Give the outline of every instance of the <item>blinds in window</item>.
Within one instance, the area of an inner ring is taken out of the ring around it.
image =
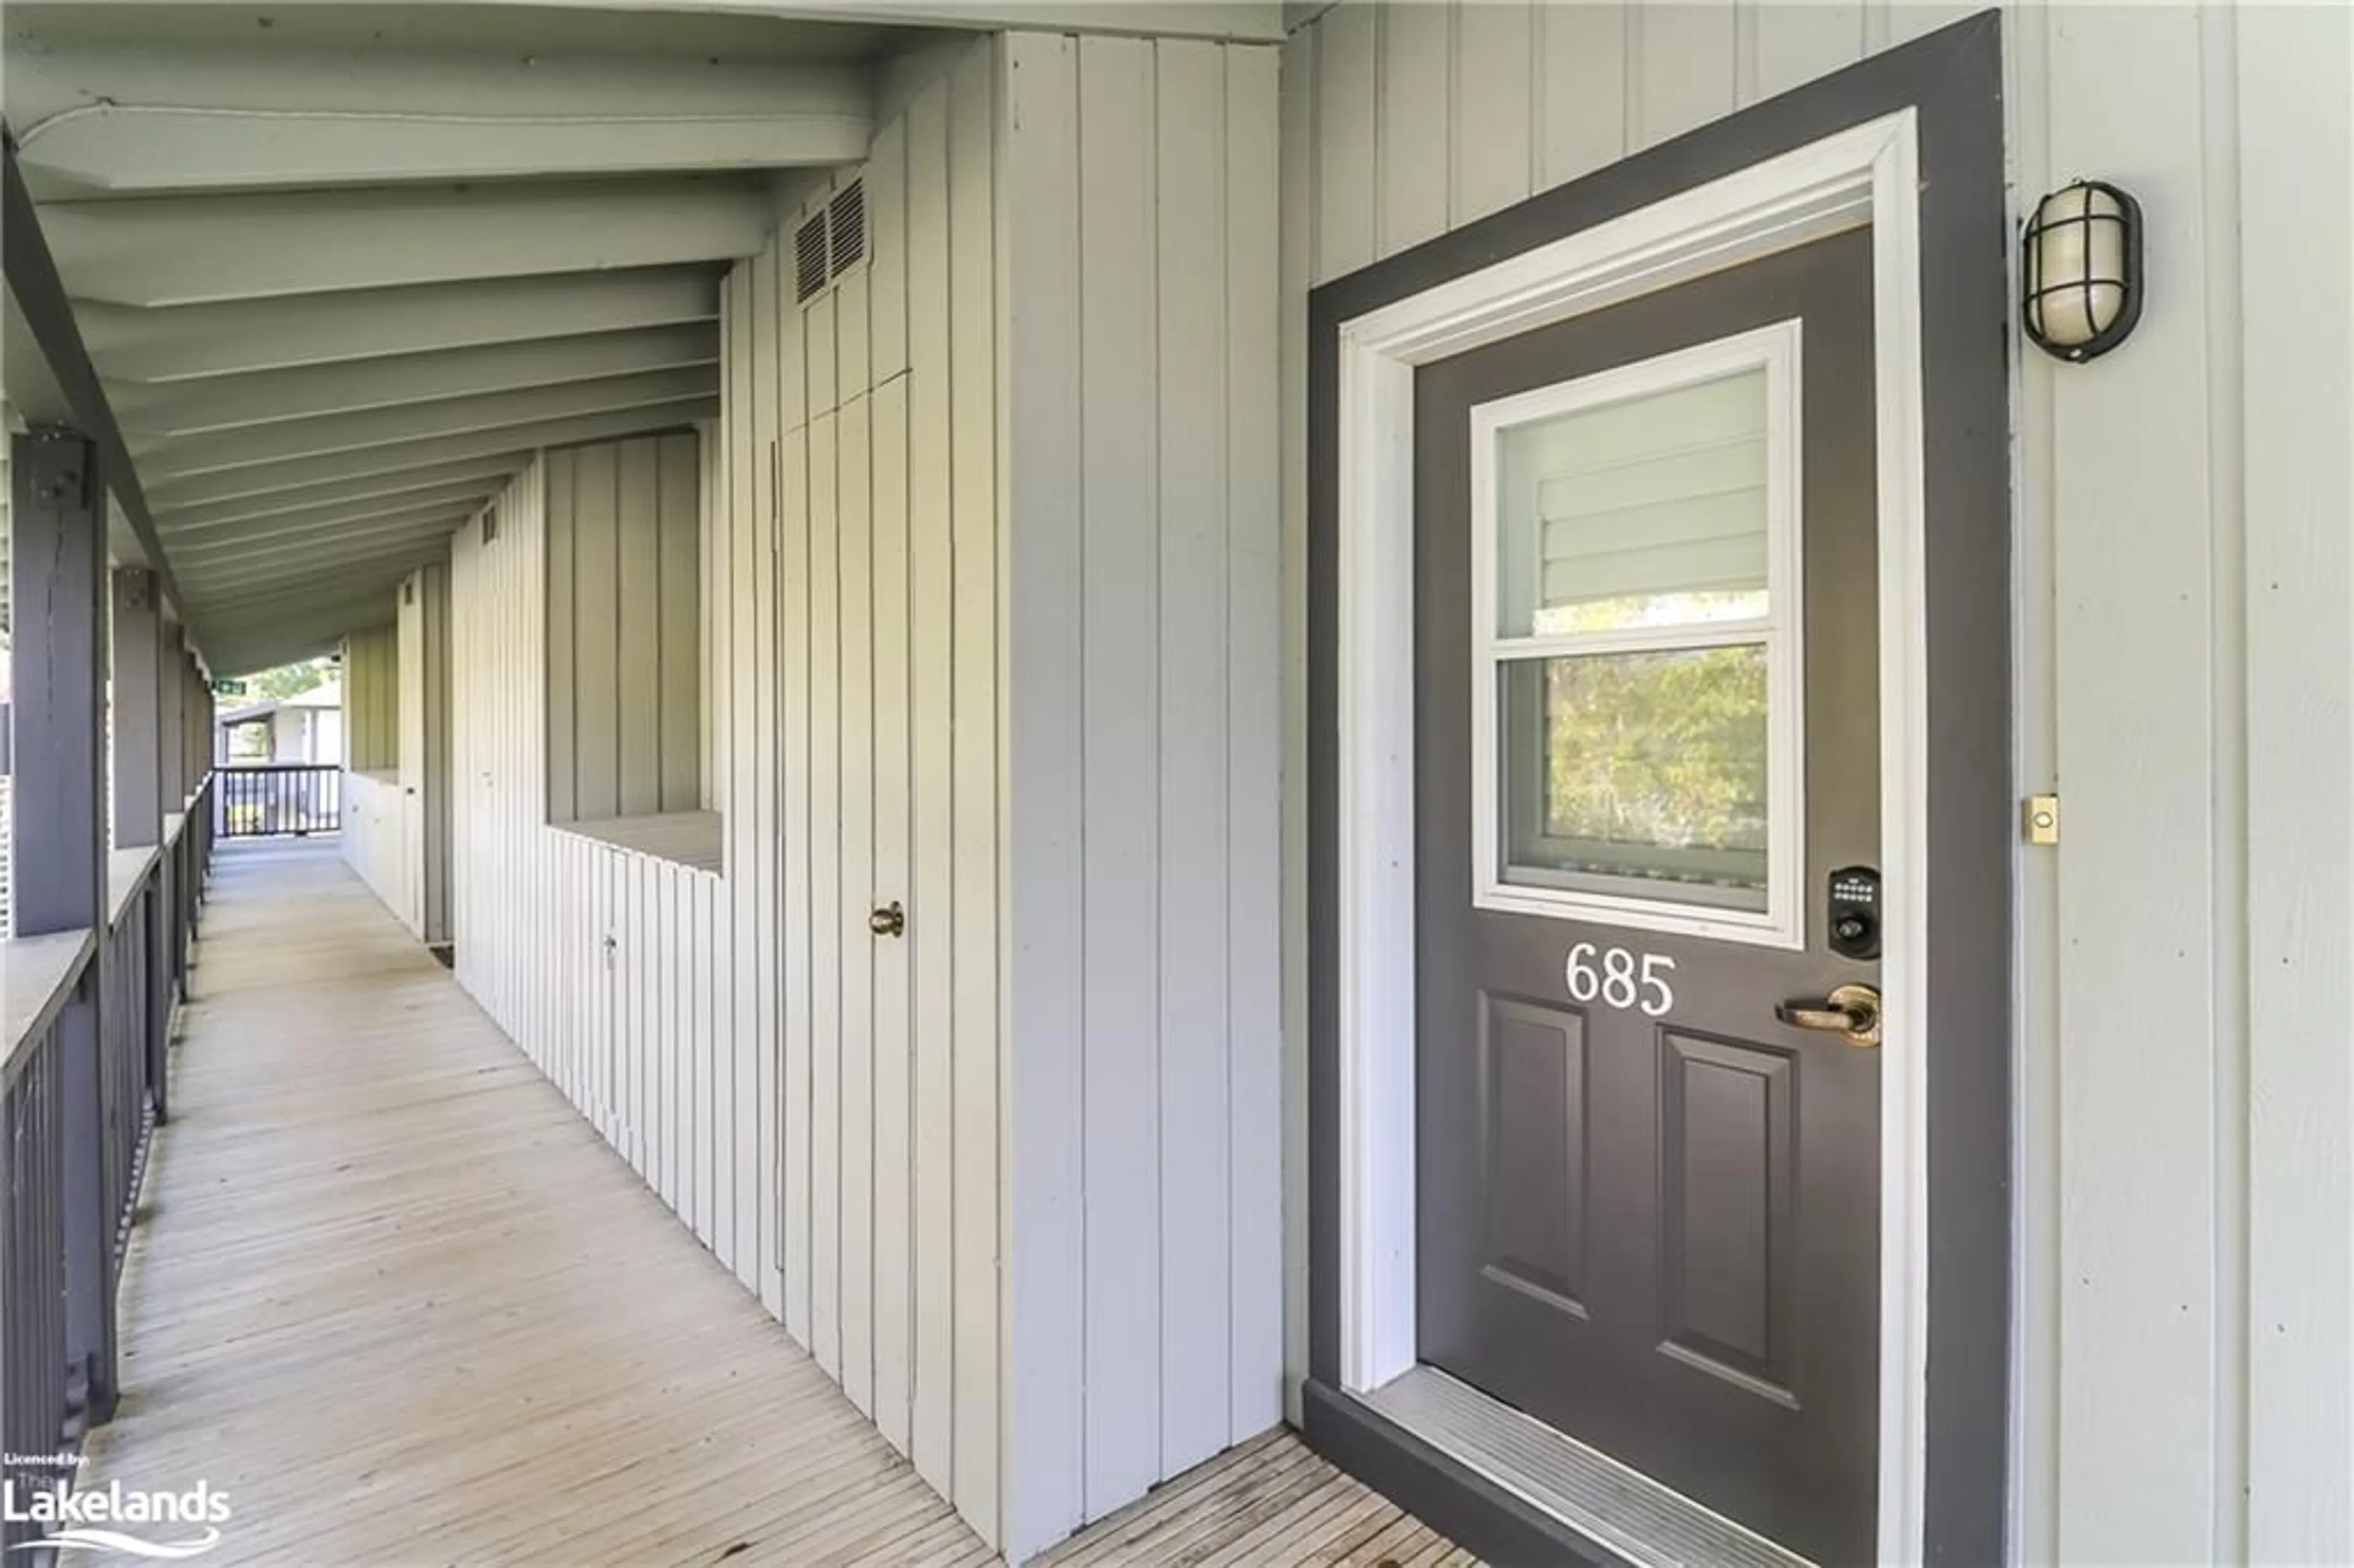
[[[1533,590],[1533,603],[1507,608],[1508,628],[1551,635],[1647,622],[1644,602],[1664,595],[1756,595],[1753,614],[1763,614],[1767,557],[1767,405],[1766,372],[1758,369],[1514,428],[1502,436],[1504,547],[1540,552],[1507,577]],[[1612,609],[1598,625],[1587,609]]]

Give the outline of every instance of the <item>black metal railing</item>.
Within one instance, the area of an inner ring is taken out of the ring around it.
[[[159,854],[129,898],[111,917],[101,969],[101,1098],[104,1211],[116,1218],[110,1247],[118,1269],[134,1212],[138,1180],[157,1105],[154,1087],[160,1077],[156,1034],[168,1024],[168,1012],[159,1017],[150,1005],[154,978],[150,906],[164,856]]]
[[[0,1106],[6,1139],[5,1212],[0,1212],[0,1289],[6,1300],[5,1343],[0,1346],[0,1452],[16,1457],[4,1471],[19,1494],[49,1489],[58,1477],[37,1463],[67,1446],[69,1420],[68,1298],[63,1029],[59,1013],[89,961],[86,938],[80,956],[61,970],[55,995],[35,1012],[28,1032],[10,1044]],[[47,1532],[32,1521],[0,1516],[0,1551],[7,1552]]]
[[[170,984],[175,995],[186,995],[186,978],[191,960],[188,945],[196,931],[217,828],[222,770],[217,769],[207,777],[190,800],[179,834],[166,844],[166,858],[171,861],[164,901],[175,915],[169,933]]]
[[[20,1498],[72,1478],[40,1462],[76,1448],[83,1431],[110,1414],[116,1381],[110,1311],[92,1308],[114,1300],[154,1129],[167,1115],[168,1051],[175,1008],[187,991],[192,948],[213,841],[214,783],[207,779],[124,887],[111,889],[106,929],[33,937],[0,945],[8,991],[0,1053],[0,1451],[21,1461],[5,1467]],[[41,1535],[39,1522],[0,1518],[0,1553]]]
[[[300,835],[337,831],[341,815],[341,768],[330,764],[223,765],[213,775],[218,792],[214,823],[222,838],[237,838]]]

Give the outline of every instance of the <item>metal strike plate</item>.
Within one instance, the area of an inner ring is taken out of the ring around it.
[[[2028,844],[2042,846],[2056,845],[2060,839],[2060,802],[2057,794],[2038,794],[2027,798],[2022,803],[2021,820],[2023,835]]]

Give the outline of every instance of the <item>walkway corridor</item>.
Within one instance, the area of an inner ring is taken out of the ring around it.
[[[175,1118],[156,1142],[123,1291],[122,1412],[92,1438],[90,1485],[226,1493],[232,1514],[206,1564],[988,1563],[991,1554],[341,863],[330,841],[222,848],[175,1070]],[[1452,1563],[1447,1544],[1282,1436],[1263,1439],[1177,1480],[1055,1552],[1058,1561]]]

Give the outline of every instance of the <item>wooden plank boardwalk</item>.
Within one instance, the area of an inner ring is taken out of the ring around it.
[[[341,863],[330,840],[222,848],[175,1068],[175,1118],[154,1148],[122,1294],[123,1396],[117,1420],[91,1436],[86,1484],[185,1490],[201,1480],[228,1496],[233,1515],[205,1564],[988,1563],[993,1556]],[[1055,1564],[1328,1563],[1443,1568],[1469,1559],[1279,1432],[1218,1457],[1049,1553]]]

